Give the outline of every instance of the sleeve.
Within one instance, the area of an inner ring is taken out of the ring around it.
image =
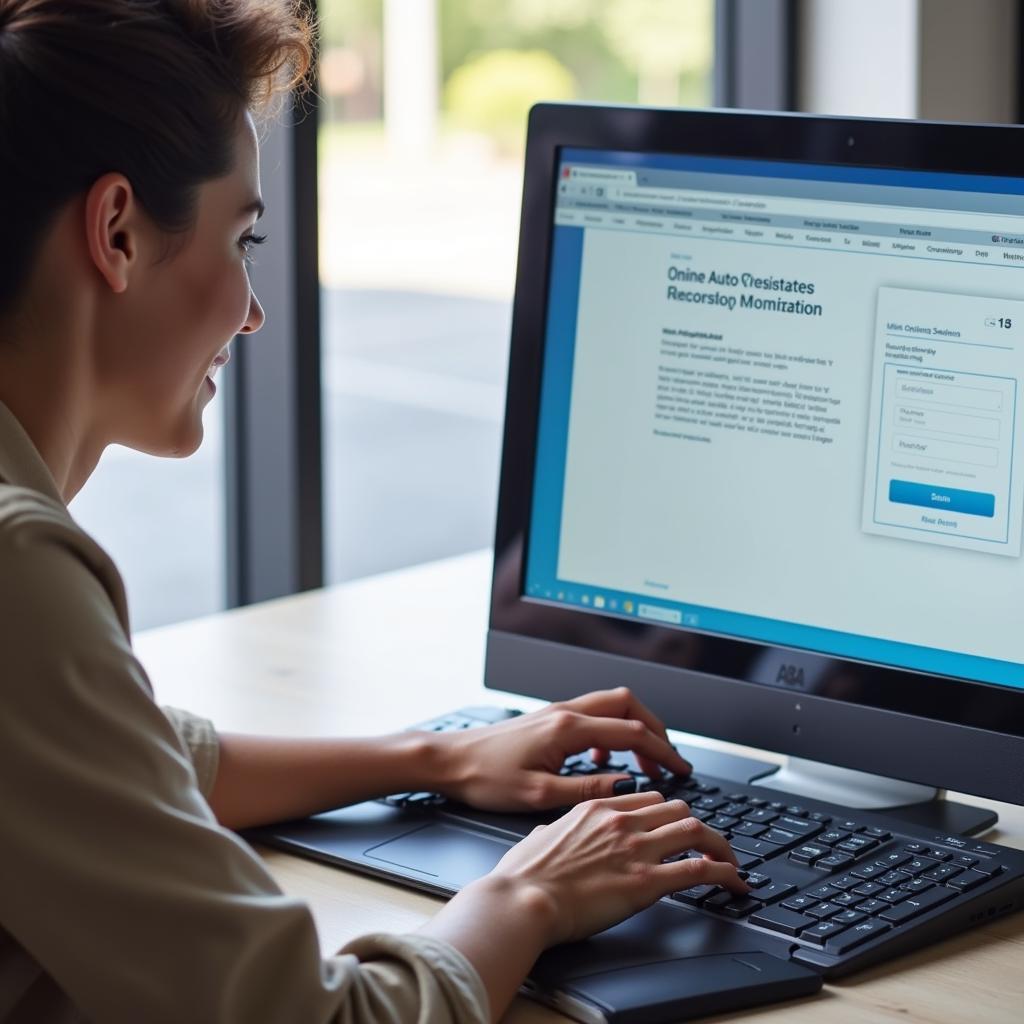
[[[87,1019],[165,1024],[187,1020],[200,1024],[343,1024],[414,1021],[424,1024],[487,1020],[486,994],[472,966],[455,949],[424,936],[365,938],[334,958],[321,959],[312,915],[304,904],[282,894],[255,854],[238,837],[218,825],[196,785],[196,775],[169,720],[151,699],[147,682],[100,582],[77,552],[71,532],[45,522],[37,529],[5,530],[0,522],[0,804],[0,924],[48,973]]]
[[[192,763],[200,792],[205,797],[209,797],[213,789],[219,762],[219,740],[212,722],[180,709],[164,706],[162,710],[170,723],[181,744],[187,752]]]

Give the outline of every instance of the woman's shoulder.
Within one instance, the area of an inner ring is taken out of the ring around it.
[[[95,596],[97,585],[102,590],[104,604],[109,602],[124,632],[128,632],[127,608],[123,582],[111,559],[101,547],[77,525],[66,508],[46,495],[31,489],[0,482],[0,602],[13,601],[45,584],[55,607],[66,600],[76,604],[89,592]]]

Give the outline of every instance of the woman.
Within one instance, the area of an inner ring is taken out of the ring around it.
[[[202,442],[202,415],[233,336],[256,332],[264,321],[245,269],[262,206],[253,116],[276,91],[300,84],[311,60],[309,24],[286,0],[0,0],[0,198],[4,236],[0,252],[0,715],[0,1020],[19,1022],[466,1021],[498,1018],[542,949],[609,926],[671,891],[708,881],[746,892],[726,842],[690,816],[685,805],[650,793],[611,797],[616,775],[563,780],[556,772],[568,752],[633,748],[647,771],[688,771],[655,717],[624,690],[595,693],[492,728],[450,736],[415,733],[365,740],[301,741],[217,735],[209,722],[156,706],[144,671],[131,652],[123,584],[107,555],[76,527],[65,509],[111,442],[166,456],[187,456]],[[487,877],[467,887],[414,936],[368,935],[322,961],[309,909],[282,894],[253,853],[230,831],[413,788],[432,789],[493,810],[578,805],[513,848]],[[668,856],[691,848],[706,856],[664,864]]]

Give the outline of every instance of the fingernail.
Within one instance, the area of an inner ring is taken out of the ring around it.
[[[624,778],[615,782],[613,786],[613,795],[624,795],[636,792],[636,783],[634,779],[630,778]]]

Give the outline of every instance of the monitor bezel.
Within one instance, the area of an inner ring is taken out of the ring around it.
[[[708,110],[692,111],[543,103],[530,111],[505,418],[485,680],[485,686],[555,701],[601,686],[626,683],[673,727],[721,739],[939,787],[1024,803],[1024,690],[940,676],[562,607],[523,596],[547,306],[548,270],[558,152],[568,147],[1013,177],[1014,142],[1024,138],[1019,127]],[[689,632],[700,636],[697,654],[688,648],[683,665],[678,643],[649,644],[660,652],[641,659],[630,654],[629,640],[668,638]],[[751,665],[766,658],[808,670],[780,674],[781,682],[752,681]],[[800,677],[820,680],[812,686],[799,684]]]

